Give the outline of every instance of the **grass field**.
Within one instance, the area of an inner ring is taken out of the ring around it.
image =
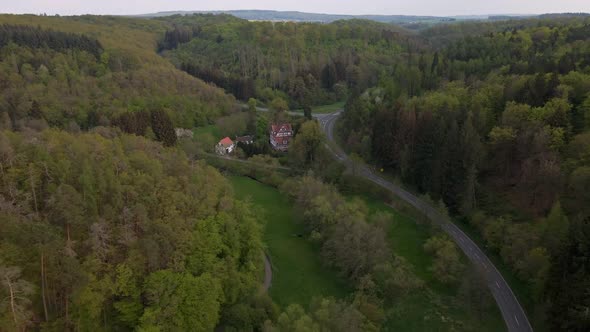
[[[432,263],[432,257],[423,251],[423,246],[430,236],[429,226],[417,224],[409,217],[399,213],[379,200],[366,197],[362,197],[371,212],[383,211],[392,214],[392,220],[388,235],[390,245],[393,251],[411,264],[416,275],[425,282],[425,288],[393,300],[387,304],[388,318],[384,327],[386,330],[401,331],[445,331],[453,328],[452,322],[466,322],[479,331],[506,331],[505,326],[497,306],[493,305],[491,310],[486,313],[481,322],[476,322],[461,305],[460,300],[457,296],[458,286],[447,286],[437,281],[429,268]]]
[[[291,303],[298,303],[306,307],[313,297],[327,296],[344,297],[352,291],[335,271],[325,268],[318,257],[318,250],[304,238],[298,237],[302,230],[301,226],[294,220],[293,210],[289,201],[274,188],[245,177],[231,176],[230,180],[239,199],[249,199],[260,212],[261,221],[265,223],[264,240],[272,260],[274,272],[270,295],[282,308]],[[463,322],[479,331],[505,331],[505,326],[495,304],[484,316],[481,322],[476,322],[461,304],[457,296],[458,286],[448,287],[437,281],[429,269],[433,258],[424,252],[423,245],[431,235],[430,226],[417,224],[409,217],[401,214],[382,202],[368,197],[362,197],[371,213],[382,211],[389,212],[392,216],[388,237],[393,253],[403,257],[412,266],[417,276],[425,282],[425,288],[387,301],[384,308],[387,318],[383,328],[387,330],[404,331],[445,331],[457,328]]]
[[[345,105],[345,101],[343,101],[332,104],[317,106],[312,107],[312,114],[323,114],[335,112],[335,111],[343,109]],[[295,112],[299,112],[303,113],[303,109],[296,109]]]
[[[292,303],[297,303],[307,307],[313,297],[333,296],[339,298],[344,297],[352,291],[343,279],[338,276],[336,272],[323,266],[318,255],[318,250],[304,238],[296,236],[302,233],[302,227],[295,222],[292,207],[288,199],[279,193],[277,189],[265,185],[246,177],[231,176],[230,180],[238,199],[249,199],[260,212],[260,220],[265,223],[264,234],[264,241],[273,266],[273,279],[270,294],[274,301],[283,308]]]
[[[221,133],[219,129],[216,125],[207,125],[209,126],[198,127],[194,129],[193,130],[195,136],[198,136],[204,134],[210,134],[215,138],[221,138]]]
[[[344,108],[345,103],[346,102],[342,101],[333,104],[314,107],[312,107],[312,113],[321,114],[327,113],[331,113]]]

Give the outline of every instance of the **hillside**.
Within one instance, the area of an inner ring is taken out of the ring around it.
[[[145,17],[0,15],[0,330],[85,331],[182,331],[186,330],[319,331],[437,330],[462,331],[514,329],[528,331],[527,317],[537,331],[588,331],[590,228],[590,18],[583,14],[552,14],[528,19],[498,16],[485,21],[441,23],[438,17],[314,17],[323,23],[306,22],[313,14],[239,11],[245,19],[223,13]],[[268,141],[270,123],[290,123],[288,152],[274,151]],[[253,144],[239,143],[232,155],[213,155],[218,137],[252,135]],[[466,229],[461,236],[446,235],[419,212],[439,216],[451,230]],[[271,257],[275,278],[269,289],[261,288],[265,258]],[[493,262],[496,283],[468,264],[468,259],[486,271]],[[417,31],[374,20],[394,19]],[[186,128],[183,138],[176,137],[176,127]],[[514,313],[507,302],[518,304],[518,318]]]
[[[359,19],[364,19],[384,23],[402,24],[407,23],[439,23],[453,21],[456,19],[452,17],[421,16],[401,15],[344,15],[332,14],[312,13],[293,11],[254,10],[227,10],[225,11],[172,11],[138,15],[140,17],[163,17],[177,15],[210,14],[226,14],[247,20],[258,21],[281,21],[304,22],[310,22],[329,23],[340,20]],[[463,17],[463,19],[471,19],[468,17]],[[473,17],[473,19],[479,19],[479,17]]]
[[[588,162],[590,123],[590,21],[588,17],[574,15],[512,22],[482,23],[464,23],[433,28],[422,35],[437,47],[422,54],[414,80],[409,84],[399,79],[395,70],[377,86],[348,100],[340,131],[348,149],[398,177],[409,188],[427,195],[447,208],[462,224],[476,232],[490,253],[497,256],[527,285],[528,301],[534,304],[528,312],[536,312],[536,329],[547,325],[552,330],[582,331],[588,328],[588,322],[576,313],[577,307],[587,305],[590,297],[582,295],[589,273],[588,269],[574,262],[587,261],[588,255],[574,248],[588,245],[587,233],[589,219],[588,196],[579,189],[589,187]],[[413,82],[422,82],[419,89],[414,89]]]
[[[333,103],[344,99],[350,90],[361,91],[372,85],[376,84],[383,69],[401,62],[420,48],[420,42],[410,32],[395,26],[364,20],[338,21],[330,24],[251,22],[228,15],[196,15],[192,16],[176,16],[156,19],[173,25],[174,29],[169,30],[161,46],[164,56],[177,66],[197,77],[216,84],[231,92],[239,99],[246,100],[253,97],[268,103],[277,98],[286,99],[292,108]]]
[[[2,118],[2,124],[13,128],[55,126],[62,128],[90,128],[97,125],[108,125],[116,122],[121,115],[131,111],[163,109],[171,118],[175,126],[189,127],[205,124],[213,118],[230,111],[234,104],[233,97],[178,70],[156,53],[158,40],[167,28],[163,22],[121,18],[85,16],[60,18],[54,17],[1,15],[0,20],[6,31],[0,52],[0,70],[3,74],[0,80],[0,103],[11,119]],[[83,35],[99,46],[94,55],[76,46],[67,40]],[[45,33],[50,38],[63,38],[67,47],[52,48],[38,42],[37,34]],[[41,30],[31,32],[21,41],[12,40],[20,30],[25,31],[24,25],[29,25]],[[71,35],[58,35],[64,31]]]

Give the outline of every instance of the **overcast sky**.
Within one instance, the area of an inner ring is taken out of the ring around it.
[[[70,15],[81,14],[137,14],[176,10],[209,10],[254,9],[290,10],[322,13],[341,14],[378,14],[433,15],[439,16],[458,15],[513,14],[533,14],[563,12],[590,12],[590,0],[273,0],[158,0],[9,0],[0,0],[0,13],[40,13]]]

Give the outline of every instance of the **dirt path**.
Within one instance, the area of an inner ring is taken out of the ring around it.
[[[272,281],[272,268],[270,260],[267,254],[263,252],[264,266],[265,273],[264,278],[263,289],[266,293],[267,292],[271,285]]]

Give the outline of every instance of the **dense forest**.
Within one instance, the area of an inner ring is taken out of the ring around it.
[[[142,138],[117,134],[112,129],[102,128],[91,133],[76,135],[51,130],[40,133],[1,133],[0,138],[1,167],[0,200],[2,212],[0,216],[0,275],[2,279],[2,294],[11,300],[10,310],[3,311],[0,321],[3,330],[24,329],[28,326],[37,326],[49,331],[127,329],[138,327],[145,330],[211,330],[216,326],[223,311],[257,291],[261,253],[260,232],[254,216],[247,206],[234,200],[226,180],[214,169],[202,164],[191,164],[183,154]]]
[[[260,326],[275,309],[269,298],[259,293],[262,249],[259,223],[248,205],[235,200],[230,186],[216,170],[204,164],[190,161],[180,149],[163,147],[148,137],[172,147],[176,141],[174,127],[190,128],[206,124],[234,110],[234,98],[224,92],[176,69],[156,53],[157,41],[165,29],[160,23],[109,17],[74,17],[68,18],[2,15],[0,21],[0,248],[0,330],[88,331],[109,330],[211,330],[220,324],[231,327],[238,308],[245,306],[258,313]]]
[[[337,21],[330,24],[251,22],[226,15],[186,15],[149,19],[97,16],[64,17],[0,15],[0,330],[208,331],[212,329],[281,331],[384,330],[405,318],[401,303],[420,293],[433,302],[423,317],[449,330],[475,330],[495,313],[483,281],[465,263],[457,247],[447,237],[434,233],[419,249],[429,254],[428,281],[390,247],[386,227],[392,216],[373,212],[365,203],[337,192],[350,178],[324,148],[325,140],[317,121],[291,120],[296,134],[288,154],[269,156],[268,143],[240,148],[252,164],[290,167],[300,177],[268,176],[293,205],[305,239],[311,242],[326,266],[337,271],[353,290],[346,299],[316,298],[306,308],[296,304],[279,309],[261,289],[263,234],[256,210],[247,202],[237,201],[226,179],[206,162],[192,160],[189,145],[213,147],[217,138],[178,141],[174,129],[213,126],[237,135],[247,131],[265,138],[269,121],[289,118],[282,110],[304,108],[309,119],[312,106],[348,100],[338,127],[339,140],[357,162],[372,163],[436,204],[469,229],[527,286],[527,310],[533,324],[555,331],[586,331],[590,328],[588,283],[590,272],[590,19],[582,15],[440,25],[414,33],[396,26],[364,20]],[[443,296],[434,293],[427,282],[452,290]],[[253,97],[274,111],[262,116]],[[250,101],[248,111],[242,113],[235,100]]]
[[[232,97],[178,70],[156,54],[153,49],[160,35],[151,29],[161,29],[157,23],[138,27],[122,19],[111,22],[105,17],[96,22],[90,17],[62,20],[40,17],[35,18],[36,28],[26,26],[30,18],[23,16],[2,16],[0,22],[8,22],[0,27],[0,101],[3,112],[0,121],[1,128],[21,129],[25,128],[42,129],[48,127],[56,127],[72,131],[85,130],[99,125],[106,126],[127,121],[128,113],[162,111],[170,118],[174,126],[188,128],[209,123],[222,114],[229,113],[235,104]],[[88,31],[87,35],[69,31]],[[110,29],[118,29],[116,34],[111,34]],[[127,38],[135,38],[136,42],[130,43]],[[51,30],[61,28],[66,31]]]
[[[407,37],[408,33],[398,27],[366,20],[339,21],[331,24],[251,22],[227,15],[196,15],[160,18],[174,25],[166,34],[160,45],[164,55],[180,68],[193,75],[220,86],[233,93],[238,99],[247,100],[252,96],[264,102],[269,102],[278,97],[288,100],[292,108],[325,104],[344,99],[349,90],[363,90],[377,83],[376,79],[382,68],[398,63],[405,52],[414,52],[418,47],[414,39]]]
[[[589,258],[587,233],[590,222],[588,189],[590,185],[588,154],[590,149],[590,22],[584,17],[555,20],[535,20],[497,24],[504,29],[490,30],[486,23],[478,28],[489,31],[483,35],[469,35],[462,38],[450,37],[445,45],[414,58],[408,63],[419,70],[419,90],[400,82],[396,68],[375,87],[349,99],[341,128],[342,137],[351,150],[398,175],[404,183],[435,200],[442,200],[452,214],[469,222],[483,237],[489,249],[496,252],[520,278],[528,283],[537,308],[547,307],[546,318],[551,330],[584,331],[590,326],[586,314],[590,299],[587,290],[590,271],[586,262]],[[445,28],[437,27],[438,32],[425,31],[423,35],[438,38]],[[446,28],[451,35],[462,29],[460,25]]]

